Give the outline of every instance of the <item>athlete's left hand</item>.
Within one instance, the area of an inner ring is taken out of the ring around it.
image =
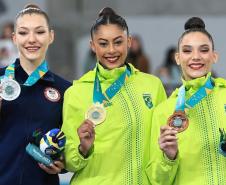
[[[57,160],[58,161],[54,161],[54,163],[53,163],[49,166],[45,166],[44,164],[38,163],[40,168],[42,169],[49,174],[57,174],[61,172],[61,170],[65,169],[64,168],[64,164],[63,161]]]

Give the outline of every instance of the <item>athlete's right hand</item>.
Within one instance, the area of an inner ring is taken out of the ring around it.
[[[80,140],[79,151],[84,155],[82,156],[87,156],[87,155],[93,144],[95,139],[95,134],[94,125],[91,121],[87,119],[87,120],[84,121],[77,130],[78,135]]]
[[[177,131],[167,125],[166,126],[162,126],[160,129],[160,131],[159,144],[160,148],[170,160],[172,160],[176,159],[176,156],[178,151],[177,136],[176,138]]]

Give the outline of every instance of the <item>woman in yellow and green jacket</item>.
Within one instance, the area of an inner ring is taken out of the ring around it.
[[[185,25],[185,31],[180,38],[178,44],[178,51],[175,56],[177,64],[181,66],[183,85],[173,93],[169,99],[158,106],[155,110],[153,114],[151,148],[150,146],[151,159],[146,169],[146,173],[152,185],[222,185],[226,184],[226,173],[225,142],[225,138],[223,128],[226,128],[226,81],[221,78],[213,78],[211,75],[211,65],[217,61],[218,56],[214,49],[214,45],[212,37],[206,30],[203,20],[197,17],[193,17],[188,20]]]
[[[72,185],[141,185],[148,185],[148,180],[145,171],[145,167],[149,159],[149,147],[151,123],[153,108],[167,98],[162,84],[158,78],[148,74],[143,73],[134,68],[131,64],[126,63],[127,52],[131,44],[131,40],[125,20],[114,12],[111,8],[104,8],[100,13],[98,18],[91,29],[91,48],[96,54],[98,63],[95,69],[86,74],[78,80],[74,82],[73,86],[66,91],[64,99],[63,118],[63,130],[67,139],[65,150],[65,158],[66,168],[74,174],[71,180]]]

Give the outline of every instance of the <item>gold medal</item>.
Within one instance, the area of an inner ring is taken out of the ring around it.
[[[103,122],[106,118],[106,111],[103,105],[104,104],[96,103],[90,107],[86,113],[85,117],[87,117],[85,118],[93,122],[95,126],[98,125]]]
[[[184,111],[175,111],[174,114],[169,117],[167,122],[169,126],[173,128],[179,132],[181,132],[185,130],[185,128],[186,130],[189,124],[189,121]]]

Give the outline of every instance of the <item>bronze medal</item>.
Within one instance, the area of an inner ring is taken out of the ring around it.
[[[186,130],[189,124],[189,121],[184,111],[175,111],[174,114],[169,117],[167,123],[169,126],[173,128],[179,132],[181,132],[185,130],[185,128]]]

